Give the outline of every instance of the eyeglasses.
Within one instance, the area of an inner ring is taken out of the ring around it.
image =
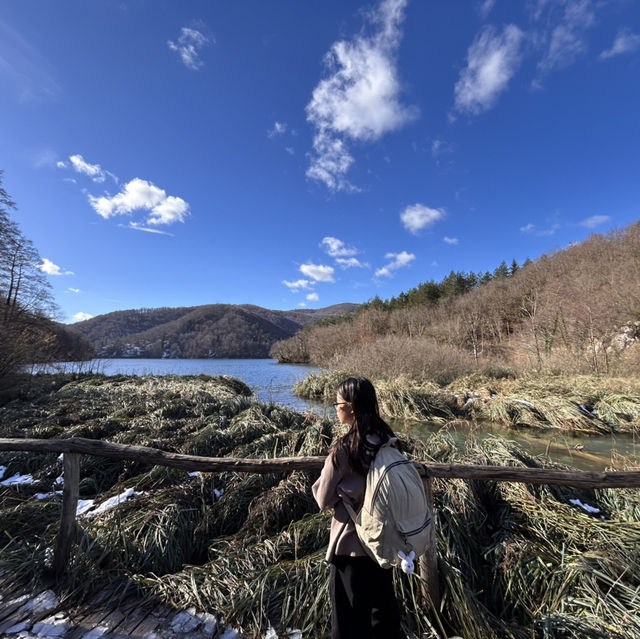
[[[347,405],[351,403],[349,402],[335,402],[337,403],[333,403],[333,407],[337,409],[338,407],[342,405]]]

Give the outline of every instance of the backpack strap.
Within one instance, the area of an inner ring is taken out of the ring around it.
[[[355,525],[357,518],[357,514],[351,505],[344,500],[342,500],[345,507],[350,517],[353,521]]]

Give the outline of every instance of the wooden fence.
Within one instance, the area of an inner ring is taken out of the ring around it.
[[[80,455],[91,455],[141,463],[179,468],[188,471],[213,472],[284,473],[296,470],[321,470],[325,457],[318,456],[260,459],[216,458],[173,453],[148,447],[110,443],[102,441],[74,437],[66,439],[32,439],[0,438],[0,451],[25,451],[37,453],[64,453],[64,479],[61,523],[54,554],[54,568],[57,578],[61,577],[68,562],[76,528],[76,514],[79,495],[80,467]],[[431,478],[457,478],[469,480],[514,481],[531,484],[564,485],[585,488],[640,488],[640,471],[593,472],[494,466],[416,462],[415,466],[423,478],[431,510],[433,506]],[[434,603],[439,601],[435,527],[431,526],[431,551],[420,558],[420,574],[428,586],[430,599]]]

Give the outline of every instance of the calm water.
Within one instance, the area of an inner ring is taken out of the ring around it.
[[[124,374],[129,375],[166,374],[189,375],[229,375],[240,379],[250,386],[259,400],[266,402],[272,401],[302,411],[310,410],[319,415],[335,418],[335,412],[332,406],[295,397],[292,392],[293,385],[312,373],[321,372],[320,368],[304,365],[278,364],[272,359],[197,360],[187,359],[101,359],[88,362],[68,362],[46,367],[34,367],[32,371],[55,372],[59,371],[82,372],[96,372],[108,375]],[[509,429],[484,423],[480,431],[477,426],[456,423],[455,427],[445,427],[455,441],[462,445],[469,435],[481,439],[493,435],[514,440],[531,453],[556,462],[571,465],[584,470],[601,470],[611,464],[613,450],[636,461],[640,460],[640,441],[632,436],[615,435],[594,437],[561,435],[555,432],[529,429]],[[432,423],[395,420],[391,423],[396,433],[426,439],[443,427]]]
[[[325,408],[324,404],[299,398],[293,395],[292,390],[294,384],[311,374],[323,370],[314,366],[291,364],[278,364],[272,359],[97,359],[87,362],[66,362],[44,367],[34,367],[34,372],[95,372],[110,375],[165,375],[169,374],[182,375],[228,375],[242,380],[249,386],[260,401],[267,402],[271,401],[294,408],[299,411],[310,410],[323,414]]]

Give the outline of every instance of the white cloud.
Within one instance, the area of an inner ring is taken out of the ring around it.
[[[327,254],[334,258],[341,257],[349,257],[357,254],[359,252],[355,248],[346,246],[342,240],[329,236],[322,238],[320,245]]]
[[[445,214],[444,209],[436,209],[430,208],[421,204],[414,204],[406,208],[400,215],[402,223],[406,230],[413,234],[417,234],[421,230],[444,218]]]
[[[487,25],[481,29],[468,51],[466,68],[462,70],[460,77],[455,86],[455,110],[461,113],[476,115],[488,110],[495,104],[500,93],[504,91],[521,61],[520,49],[524,36],[523,32],[513,24],[504,27],[502,33],[498,34],[493,26]]]
[[[564,11],[561,21],[553,29],[548,37],[548,45],[545,55],[538,64],[538,70],[542,76],[554,69],[566,68],[571,65],[587,48],[584,32],[595,23],[591,0],[564,0]],[[533,84],[539,86],[539,80]]]
[[[95,182],[104,182],[106,178],[105,173],[98,164],[90,164],[85,161],[82,155],[78,154],[68,157],[71,164],[75,171],[89,176]],[[66,166],[63,162],[63,168]]]
[[[164,235],[174,237],[172,233],[153,228],[146,227],[138,223],[130,222],[129,225],[118,225],[130,229],[149,233],[156,234]]]
[[[314,301],[314,302],[319,300],[319,298],[318,294],[314,292],[307,295],[306,298],[309,301]]]
[[[275,121],[273,128],[268,131],[267,134],[269,138],[273,138],[279,135],[283,135],[287,130],[288,126],[286,122]]]
[[[291,147],[285,147],[286,152],[291,155],[293,155],[295,154],[295,150]]]
[[[394,271],[407,266],[417,257],[413,254],[403,251],[400,253],[387,253],[384,258],[392,260],[385,266],[375,271],[375,277],[392,277]]]
[[[282,283],[290,289],[294,293],[299,291],[300,289],[307,290],[311,289],[315,283],[304,279],[300,279],[292,282],[283,279]]]
[[[182,223],[189,212],[189,204],[181,198],[167,195],[165,191],[147,181],[135,178],[126,184],[121,192],[112,197],[103,196],[99,197],[89,195],[89,202],[96,212],[106,219],[116,215],[128,214],[136,210],[150,210],[146,223],[152,225],[171,224],[178,221]]]
[[[93,318],[94,316],[87,313],[81,312],[79,312],[74,315],[72,319],[74,323],[75,322],[84,321]]]
[[[484,0],[479,7],[479,12],[482,18],[486,19],[493,8],[496,0]]]
[[[369,264],[364,262],[360,262],[357,258],[352,257],[350,258],[337,258],[336,262],[342,269],[355,268],[369,268]]]
[[[602,215],[594,215],[580,222],[580,225],[589,228],[594,228],[607,222],[611,220],[610,216]]]
[[[436,158],[442,155],[452,153],[453,150],[450,144],[443,140],[435,139],[431,145],[431,149],[432,157]]]
[[[298,302],[298,307],[304,308],[307,307],[307,303],[305,302],[300,302],[299,304]]]
[[[528,224],[520,228],[520,232],[527,234],[533,234],[534,236],[541,237],[549,236],[553,235],[561,228],[561,224],[555,223],[545,229],[538,229],[535,224],[529,223]]]
[[[80,289],[74,288],[69,287],[67,290],[72,293],[77,294],[81,292]]]
[[[447,236],[446,235],[443,239],[444,242],[450,245],[456,245],[459,243],[459,239],[457,238],[451,238]]]
[[[310,167],[307,171],[307,177],[323,182],[330,190],[357,190],[345,177],[354,160],[345,144],[345,139],[360,141],[373,141],[417,117],[417,109],[401,105],[399,98],[401,86],[397,76],[396,55],[401,39],[401,25],[407,0],[384,0],[369,16],[378,29],[372,36],[359,35],[348,41],[344,40],[334,43],[325,57],[324,63],[329,75],[316,86],[306,110],[308,120],[315,129]]]
[[[192,70],[198,70],[204,65],[199,56],[201,50],[215,40],[204,35],[201,31],[192,28],[182,27],[177,43],[170,40],[167,43],[168,47],[173,51],[177,52],[183,64],[188,68]]]
[[[59,168],[67,168],[67,164],[63,161],[57,161],[56,163],[56,167]]]
[[[299,267],[300,272],[304,275],[316,281],[329,282],[333,282],[335,281],[333,277],[335,271],[333,267],[322,265],[317,265],[311,263],[307,264],[304,264]]]
[[[633,34],[626,28],[620,30],[611,48],[602,52],[599,56],[600,59],[607,59],[615,56],[634,52],[640,48],[640,34]]]
[[[57,265],[50,260],[46,258],[42,258],[42,263],[38,267],[41,271],[49,275],[55,276],[70,275],[75,274],[71,271],[64,271]]]

